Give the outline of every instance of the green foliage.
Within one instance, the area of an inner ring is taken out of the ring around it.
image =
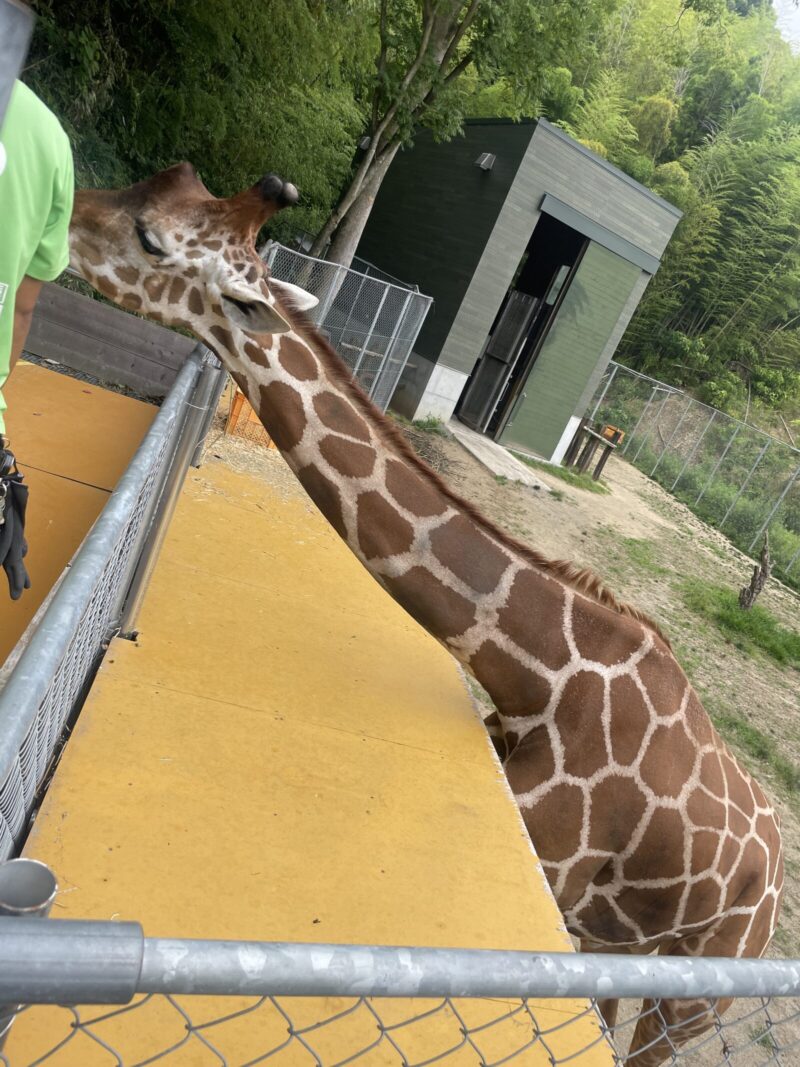
[[[447,438],[451,436],[449,431],[443,420],[435,416],[426,416],[426,417],[412,421],[411,425],[418,430]]]
[[[800,768],[782,755],[776,743],[768,736],[737,713],[728,711],[711,714],[712,721],[724,739],[770,769],[784,789],[791,795],[800,791]]]
[[[760,652],[765,654],[780,664],[800,668],[800,633],[781,626],[770,612],[758,604],[746,612],[739,607],[737,593],[724,587],[704,582],[691,582],[684,585],[683,594],[686,605],[694,612],[712,621],[735,646],[751,655]]]
[[[182,0],[181,4],[151,0],[37,0],[38,19],[26,80],[62,118],[72,138],[79,184],[120,185],[182,159],[192,159],[213,192],[225,196],[246,187],[269,168],[283,171],[303,190],[303,201],[288,223],[295,228],[316,229],[349,172],[356,139],[364,121],[358,95],[372,63],[373,36],[363,14],[370,4],[336,0],[324,5],[292,0],[277,4],[254,4],[239,0]]]

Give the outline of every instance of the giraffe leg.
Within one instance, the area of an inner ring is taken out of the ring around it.
[[[722,998],[715,1000],[697,998],[689,1000],[666,999],[658,1001],[645,1000],[625,1064],[634,1067],[656,1067],[671,1059],[677,1048],[711,1028],[733,1003],[733,998]],[[722,918],[713,934],[702,941],[702,951],[698,953],[698,938],[694,936],[679,938],[662,946],[661,954],[678,956],[734,957],[740,953],[746,957],[760,957],[766,949],[771,938],[772,902],[765,898],[758,910],[742,954],[740,943],[742,928],[735,917]]]

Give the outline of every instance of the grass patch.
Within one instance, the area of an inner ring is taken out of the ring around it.
[[[768,767],[782,787],[790,794],[796,794],[800,789],[800,768],[780,754],[776,742],[738,714],[728,711],[711,712],[711,718],[722,737],[747,755]]]
[[[621,547],[629,560],[637,569],[660,575],[665,574],[669,571],[658,563],[654,557],[653,543],[648,540],[628,537],[621,540]]]
[[[599,494],[607,494],[611,491],[602,480],[595,482],[589,474],[579,473],[571,469],[545,463],[534,459],[521,453],[511,452],[515,457],[530,467],[557,478],[571,486]]]
[[[443,420],[434,416],[428,416],[421,419],[413,420],[411,424],[415,429],[423,432],[430,433],[447,438],[450,434]]]
[[[771,1028],[768,1024],[751,1028],[749,1032],[751,1037],[757,1045],[771,1052],[777,1052],[780,1048],[771,1032]]]
[[[751,655],[758,650],[781,664],[800,669],[800,633],[781,626],[769,611],[757,604],[748,611],[743,611],[738,604],[738,594],[731,590],[708,582],[692,582],[683,584],[682,590],[684,601],[691,610],[715,623],[721,632],[738,648]]]

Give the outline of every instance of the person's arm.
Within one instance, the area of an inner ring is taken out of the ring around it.
[[[13,333],[10,357],[9,372],[13,368],[21,354],[30,328],[34,309],[42,287],[43,282],[27,275],[22,280],[17,290],[14,308]]]

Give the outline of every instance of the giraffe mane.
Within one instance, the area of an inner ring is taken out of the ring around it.
[[[492,521],[474,505],[457,494],[416,452],[400,428],[371,401],[353,376],[350,369],[307,315],[293,306],[290,300],[283,298],[280,303],[295,332],[312,345],[331,377],[350,397],[357,406],[379,430],[384,441],[389,444],[445,497],[497,541],[543,571],[554,576],[572,589],[612,611],[630,617],[649,628],[671,649],[669,639],[655,620],[630,603],[620,600],[592,569],[579,567],[569,560],[551,559],[508,533]]]

